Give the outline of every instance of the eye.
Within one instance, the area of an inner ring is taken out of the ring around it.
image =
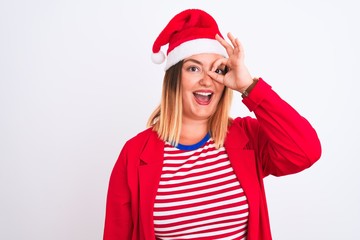
[[[190,66],[186,69],[190,72],[198,72],[202,70],[198,67],[196,66]]]
[[[216,73],[221,75],[225,75],[227,72],[226,66],[224,69],[221,69],[219,68],[215,70]]]

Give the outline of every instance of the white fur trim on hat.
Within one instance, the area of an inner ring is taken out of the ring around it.
[[[183,43],[175,48],[170,52],[168,54],[167,60],[165,68],[165,71],[169,69],[172,66],[184,59],[191,56],[196,54],[207,53],[212,53],[219,54],[225,57],[229,57],[228,56],[225,49],[218,41],[213,39],[202,38],[200,39],[196,39],[189,41]]]

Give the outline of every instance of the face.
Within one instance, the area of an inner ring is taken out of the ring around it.
[[[197,54],[185,59],[183,63],[181,83],[182,91],[183,115],[183,120],[208,120],[211,115],[215,113],[217,107],[225,86],[213,80],[208,76],[207,72],[211,70],[214,62],[223,56],[216,54]],[[224,67],[216,69],[217,74],[225,74]]]

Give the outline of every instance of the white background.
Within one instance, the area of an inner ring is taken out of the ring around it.
[[[183,1],[63,0],[12,0],[0,0],[0,218],[0,239],[89,240],[102,238],[106,195],[109,176],[116,159],[125,141],[144,129],[148,116],[159,102],[164,66],[153,64],[150,59],[151,49],[154,40],[173,15],[187,8],[202,8],[214,16],[223,33],[230,31],[242,41],[246,51],[246,63],[254,76],[261,76],[285,99],[310,121],[317,130],[322,142],[323,154],[320,161],[311,168],[299,174],[280,178],[270,177],[265,180],[273,235],[275,240],[320,239],[360,239],[360,230],[359,123],[359,56],[360,52],[359,7],[356,0],[250,1]],[[232,111],[233,116],[252,114],[243,107],[240,96],[236,94]]]

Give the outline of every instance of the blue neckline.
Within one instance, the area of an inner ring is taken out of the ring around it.
[[[188,151],[195,150],[203,146],[210,138],[210,133],[207,133],[205,137],[197,143],[196,143],[192,145],[185,145],[179,143],[176,147],[175,145],[175,147],[181,150]]]

